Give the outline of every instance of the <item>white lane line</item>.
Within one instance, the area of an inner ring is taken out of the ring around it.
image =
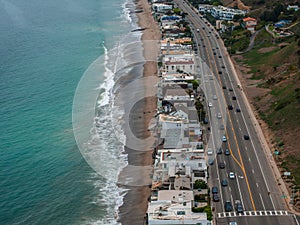
[[[252,173],[254,174],[254,169],[252,169]]]
[[[243,206],[244,205],[245,206],[244,202],[243,201],[242,193],[240,188],[239,181],[238,180],[240,179],[236,178],[238,188],[240,196],[240,198]]]
[[[257,188],[258,187],[258,183],[256,183]]]
[[[264,211],[265,209],[266,211],[265,206],[260,192],[259,195],[262,202],[263,207]]]
[[[293,215],[295,220],[297,224],[298,225],[299,225],[299,223],[295,215],[296,214]]]
[[[249,160],[249,163],[251,161],[250,156],[248,160]]]

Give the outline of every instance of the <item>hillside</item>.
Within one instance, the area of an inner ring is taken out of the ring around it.
[[[237,55],[233,56],[239,70],[243,85],[268,140],[268,142],[273,154],[275,150],[279,150],[280,155],[275,157],[281,172],[290,171],[292,176],[285,179],[288,187],[292,188],[295,184],[298,191],[300,188],[300,153],[299,149],[300,131],[300,60],[300,41],[299,36],[295,35],[282,39],[273,39],[271,35],[264,30],[262,30],[255,39],[254,48],[250,51],[241,55]],[[297,32],[300,27],[298,23],[297,25],[293,27],[293,31]],[[300,202],[299,200],[296,207],[300,208]]]

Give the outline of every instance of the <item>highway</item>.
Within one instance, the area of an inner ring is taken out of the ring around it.
[[[174,1],[184,12],[188,13],[187,18],[193,31],[196,50],[196,72],[201,83],[201,87],[205,95],[210,126],[210,136],[207,146],[214,151],[213,155],[208,157],[214,159],[214,163],[210,167],[210,186],[218,186],[220,202],[212,202],[214,209],[214,218],[216,224],[229,224],[230,221],[235,221],[239,224],[262,224],[266,225],[289,224],[298,224],[294,215],[287,211],[286,205],[284,201],[284,193],[281,192],[268,161],[273,158],[265,155],[258,135],[255,129],[256,124],[252,122],[246,100],[244,96],[233,66],[226,49],[218,33],[208,21],[195,11],[191,7],[188,3],[181,0]],[[243,213],[238,213],[235,209],[235,201],[240,200],[244,209]],[[224,203],[229,200],[233,206],[232,212],[225,212]],[[222,186],[221,181],[225,179],[229,182],[227,186]],[[234,173],[234,178],[230,180],[229,175],[230,171]],[[229,149],[230,155],[225,155],[225,149]],[[218,148],[222,148],[222,154],[217,153]],[[221,163],[225,163],[225,168],[219,168]],[[226,136],[226,141],[222,140],[224,135]],[[228,107],[232,105],[232,109]]]

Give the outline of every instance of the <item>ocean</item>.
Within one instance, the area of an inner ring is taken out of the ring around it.
[[[1,151],[0,164],[0,224],[113,224],[120,224],[117,220],[119,216],[118,208],[122,205],[127,190],[120,187],[115,182],[122,168],[127,165],[127,157],[124,151],[124,135],[117,121],[112,127],[111,115],[113,96],[118,91],[118,84],[115,77],[117,71],[123,70],[122,74],[127,73],[123,68],[137,60],[132,54],[125,54],[124,47],[128,43],[139,41],[141,32],[130,32],[137,28],[135,15],[129,12],[134,11],[134,4],[128,0],[57,0],[45,1],[29,0],[25,1],[13,0],[0,0],[0,147]],[[91,106],[88,116],[81,115],[77,110],[85,106]],[[141,47],[134,45],[136,53],[141,54]],[[116,114],[122,117],[122,108]],[[116,135],[116,126],[119,133]]]

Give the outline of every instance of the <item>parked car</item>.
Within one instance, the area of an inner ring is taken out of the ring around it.
[[[219,198],[218,194],[213,194],[213,201],[215,202],[219,202],[220,199]]]
[[[226,179],[222,179],[221,184],[223,187],[228,186],[228,181]]]
[[[217,194],[218,192],[218,187],[214,186],[212,188],[212,194]]]
[[[233,209],[232,205],[230,201],[226,201],[224,206],[225,210],[225,212],[231,212]]]

